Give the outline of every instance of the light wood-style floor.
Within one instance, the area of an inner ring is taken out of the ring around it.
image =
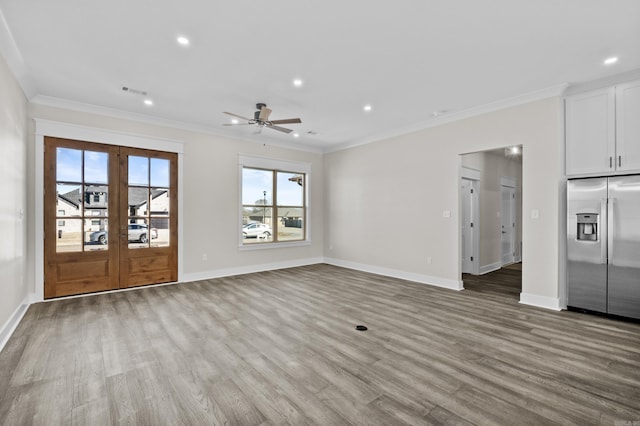
[[[640,421],[640,325],[572,312],[556,312],[520,305],[510,290],[501,292],[498,282],[514,280],[518,272],[501,270],[477,279],[465,276],[469,289],[457,292],[325,265],[314,266],[36,304],[31,307],[0,356],[0,422],[4,424],[275,425],[409,424],[598,425],[630,425]],[[369,326],[369,331],[355,331],[357,324]]]

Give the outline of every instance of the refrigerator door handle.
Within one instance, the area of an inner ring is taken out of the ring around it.
[[[607,207],[607,234],[606,238],[607,244],[607,250],[608,264],[613,264],[613,258],[614,254],[613,250],[614,228],[614,210],[615,198],[608,198]]]
[[[608,231],[607,227],[608,223],[608,199],[604,197],[601,201],[601,218],[599,226],[600,226],[600,234],[601,264],[607,264],[608,262],[607,256],[608,244]]]

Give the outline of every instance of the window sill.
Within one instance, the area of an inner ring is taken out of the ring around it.
[[[305,240],[303,241],[282,242],[268,243],[259,243],[244,245],[240,244],[239,249],[241,251],[249,251],[266,249],[283,248],[306,246],[312,245],[310,240]]]

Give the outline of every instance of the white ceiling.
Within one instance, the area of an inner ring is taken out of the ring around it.
[[[0,47],[29,97],[35,102],[55,104],[72,100],[78,108],[97,106],[125,112],[139,118],[149,117],[232,137],[325,151],[428,125],[446,115],[568,83],[575,84],[640,69],[640,0],[427,0],[363,1],[237,0],[224,2],[208,0],[55,0],[0,0]],[[226,110],[251,118],[257,102],[265,102],[273,109],[272,119],[300,117],[303,124],[286,125],[300,134],[299,139],[268,129],[257,135],[250,126],[222,127],[231,118],[221,113]],[[145,107],[142,96],[121,91],[122,85],[147,92],[154,105]],[[182,34],[192,41],[186,49],[175,41]],[[603,66],[604,58],[618,56],[618,64]],[[294,77],[305,81],[300,89],[292,85]],[[439,118],[432,117],[433,111],[447,111]],[[371,112],[362,111],[365,104],[372,104]]]

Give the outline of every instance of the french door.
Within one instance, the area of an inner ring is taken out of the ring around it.
[[[44,297],[50,298],[151,284],[177,281],[177,155],[172,153],[45,137],[44,169]]]

